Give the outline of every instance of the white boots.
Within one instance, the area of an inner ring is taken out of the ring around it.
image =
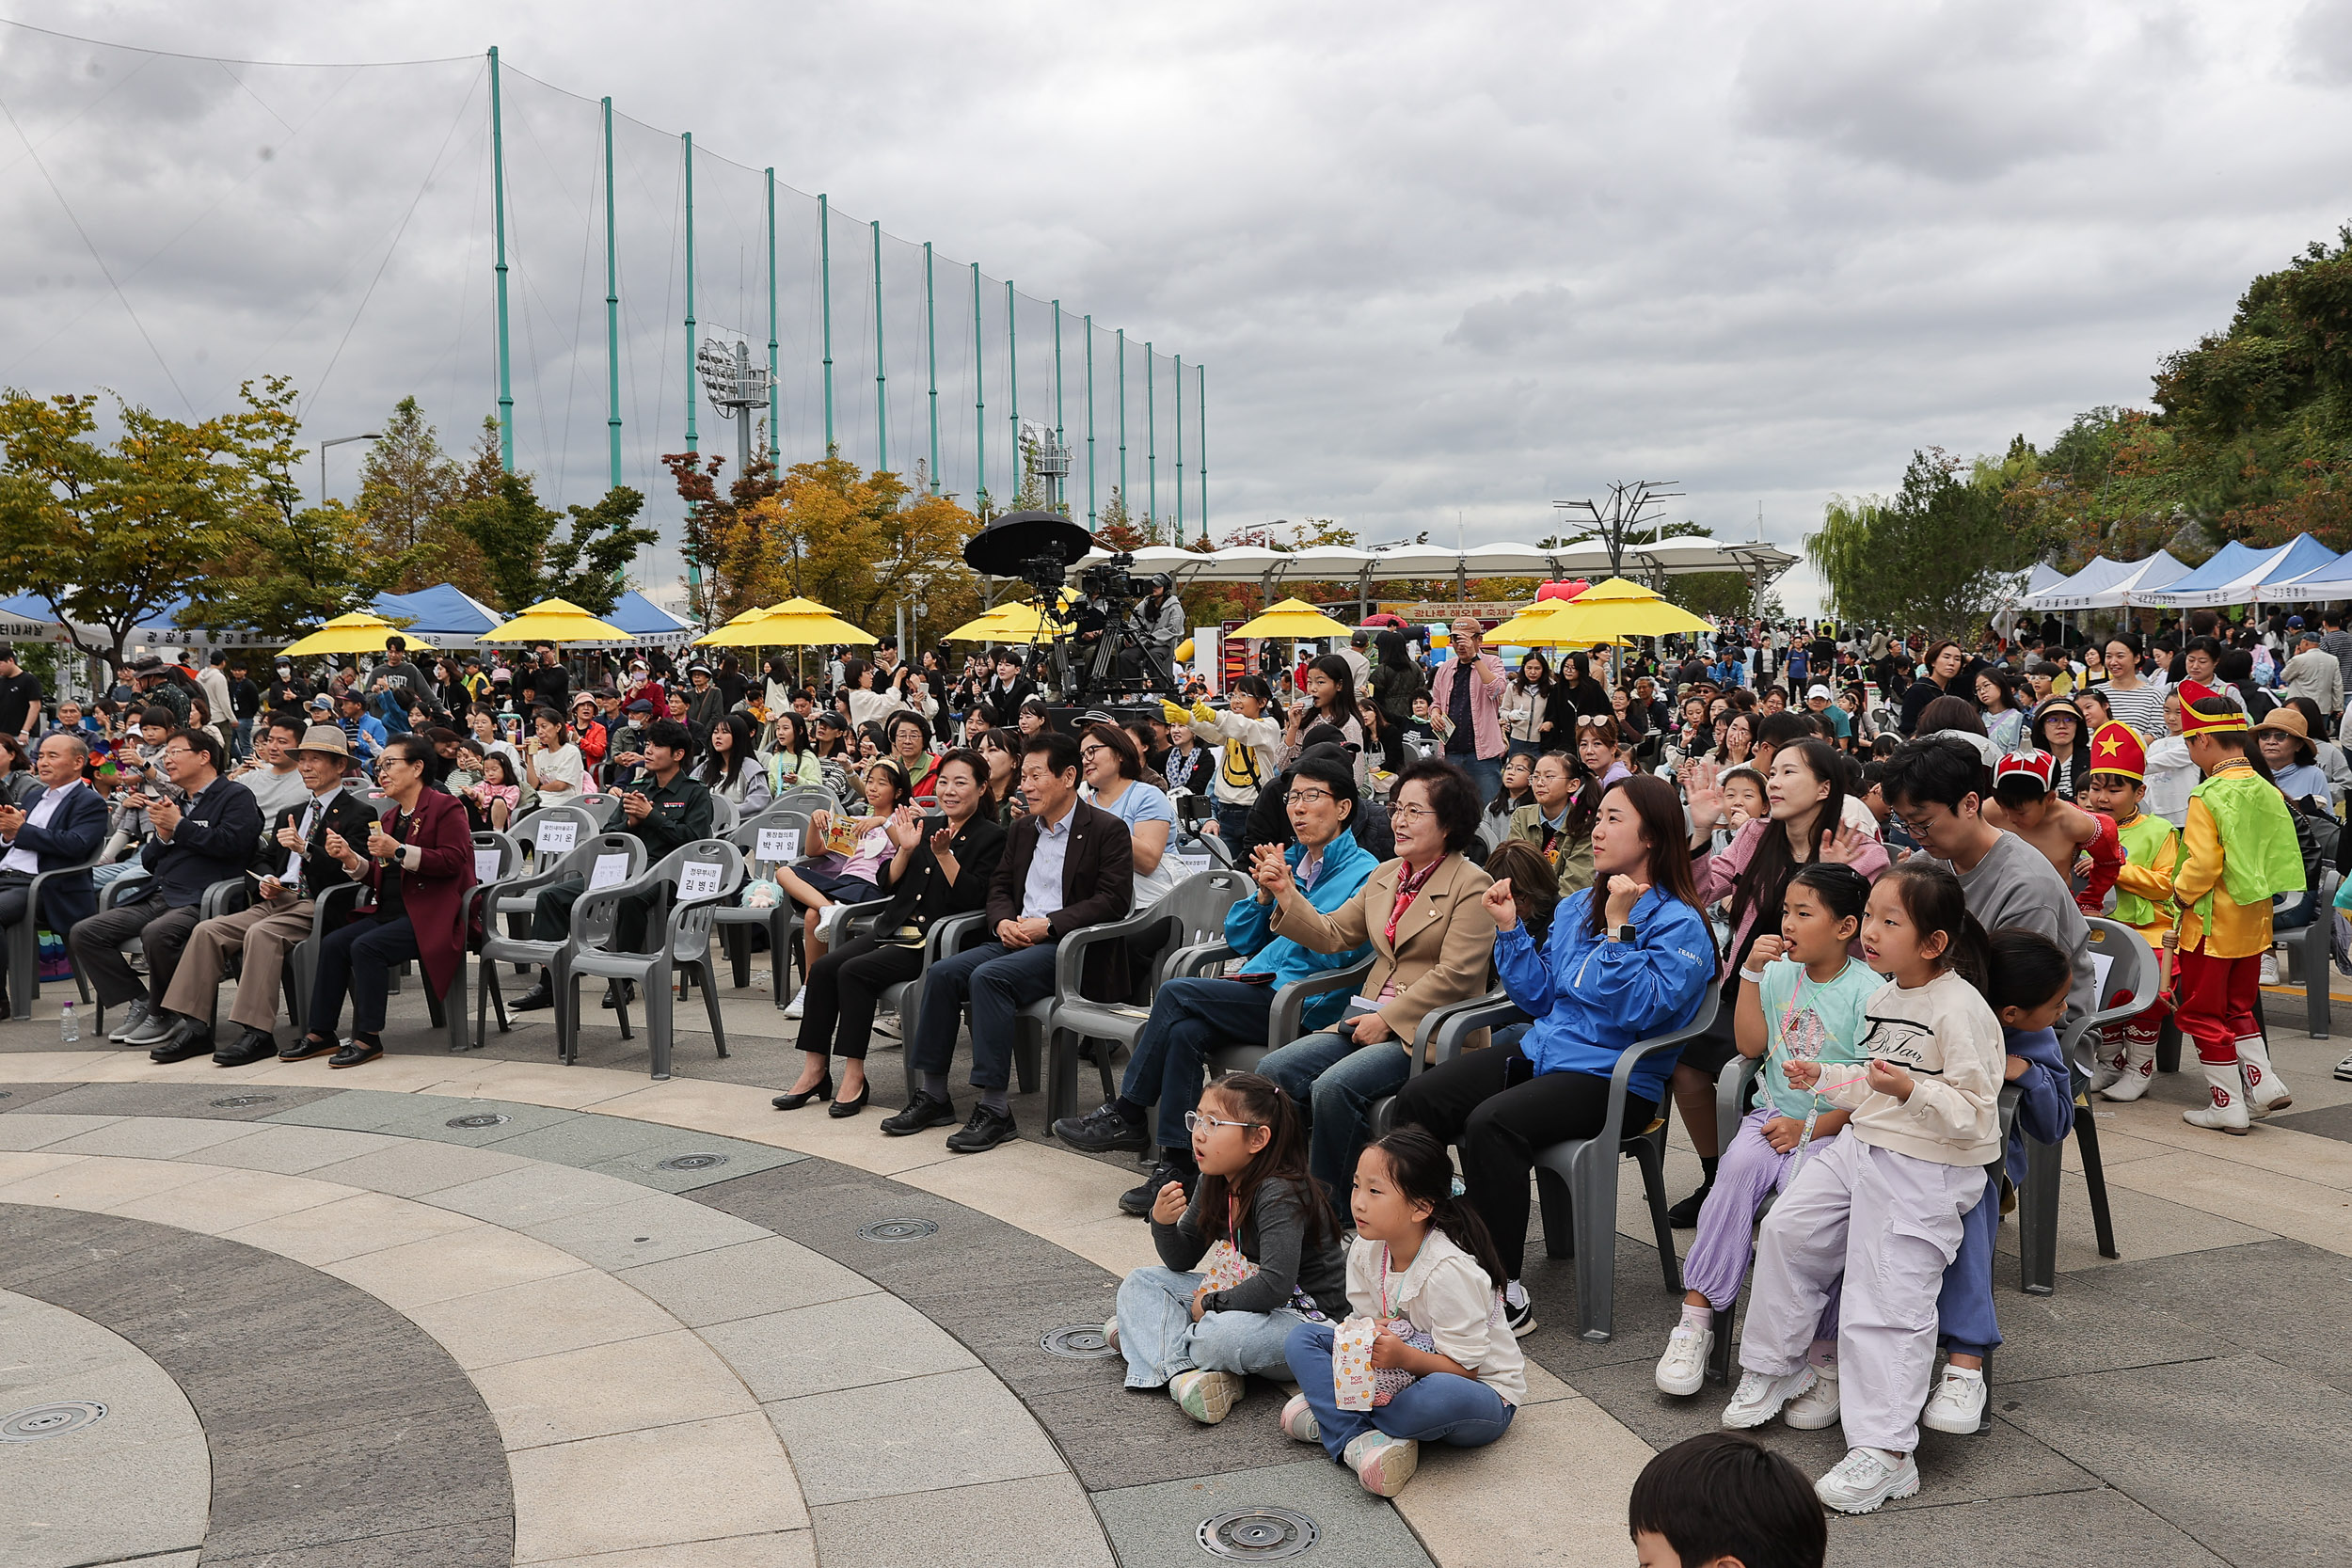
[[[2209,1084],[2210,1105],[2183,1112],[2183,1118],[2187,1124],[2237,1135],[2247,1135],[2250,1124],[2242,1086],[2239,1063],[2207,1063],[2201,1061],[2200,1066]]]
[[[2156,1027],[2140,1028],[2136,1020],[2116,1029],[2108,1039],[2116,1048],[2113,1053],[2101,1063],[2090,1086],[2109,1101],[2126,1102],[2144,1097],[2152,1082],[2159,1032]]]
[[[2240,1038],[2237,1042],[2239,1065],[2249,1110],[2253,1116],[2260,1117],[2291,1106],[2292,1098],[2283,1081],[2273,1069],[2265,1040],[2258,1035]]]

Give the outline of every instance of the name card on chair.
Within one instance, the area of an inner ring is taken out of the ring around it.
[[[1215,858],[1205,853],[1193,854],[1167,854],[1163,862],[1171,867],[1173,875],[1180,879],[1186,877],[1210,871],[1216,867]]]
[[[800,853],[802,831],[798,829],[762,828],[756,834],[755,858],[761,862],[781,863],[797,859]]]
[[[689,862],[680,866],[676,885],[677,896],[681,899],[714,896],[721,891],[723,878],[723,868],[720,863]]]
[[[541,853],[553,854],[567,853],[576,847],[579,823],[567,818],[548,818],[537,823],[536,847]]]
[[[478,882],[485,883],[495,880],[499,877],[501,860],[501,851],[496,848],[477,848],[474,852],[474,867]]]
[[[628,857],[625,852],[597,856],[588,884],[588,891],[595,891],[622,883],[628,879]]]

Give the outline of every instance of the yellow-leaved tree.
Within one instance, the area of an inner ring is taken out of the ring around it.
[[[961,548],[980,526],[974,514],[944,496],[915,494],[901,476],[887,472],[866,472],[846,458],[834,456],[788,467],[773,492],[736,508],[714,531],[716,563],[734,610],[803,595],[871,631],[889,630],[896,602],[925,603],[925,626],[944,628],[978,611],[978,580],[962,562]]]

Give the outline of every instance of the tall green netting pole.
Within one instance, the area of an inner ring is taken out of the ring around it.
[[[618,303],[614,198],[615,192],[612,100],[606,96],[601,104],[605,171],[605,222],[608,263],[607,325],[610,486],[617,490],[623,483],[622,431],[617,307]]]
[[[1185,511],[1184,491],[1184,435],[1182,402],[1183,377],[1183,356],[1179,354],[1174,356],[1174,399],[1176,454],[1176,499],[1175,542],[1181,547],[1184,538]]]
[[[940,467],[935,300],[933,282],[933,249],[931,242],[924,242],[925,311],[926,315],[930,447],[930,487],[931,493],[936,496],[941,489]]]
[[[685,391],[686,403],[685,447],[690,454],[698,451],[697,417],[699,388],[694,287],[695,278],[693,194],[693,154],[691,132],[682,135],[684,153],[685,354],[686,357]]]
[[[1200,521],[1202,540],[1207,541],[1209,514],[1207,482],[1208,467],[1205,453],[1205,367],[1196,367],[1196,381],[1199,390],[1197,435],[1199,449]]]
[[[826,455],[829,459],[834,454],[835,432],[830,285],[830,244],[829,198],[825,193],[819,193],[820,300],[823,399]]]
[[[770,333],[768,343],[768,365],[770,402],[767,449],[772,463],[780,467],[780,406],[777,304],[777,277],[778,264],[775,231],[775,188],[773,166],[765,169],[768,280],[768,318]]]
[[[886,373],[884,356],[884,331],[882,315],[882,235],[879,220],[871,220],[873,258],[878,438],[877,472],[890,471],[887,440]]]
[[[494,45],[488,52],[493,144],[494,199],[496,218],[495,274],[499,378],[499,420],[501,468],[509,473],[515,470],[508,296],[508,265],[506,258],[506,211],[502,142],[502,111],[499,50]]]
[[[971,263],[973,282],[975,357],[974,366],[974,385],[976,404],[976,456],[977,479],[976,510],[984,516],[988,506],[988,494],[986,489],[985,443],[984,354],[981,310],[981,273],[977,262]]]
[[[1064,409],[1064,387],[1062,340],[1062,317],[1060,301],[1057,298],[1053,303],[1053,336],[1055,374],[1054,378],[1056,413],[1055,430],[1057,446],[1063,445]]]
[[[1155,524],[1158,517],[1156,508],[1156,423],[1155,402],[1155,355],[1152,343],[1147,340],[1144,371],[1147,393],[1147,483],[1148,519]]]
[[[1013,458],[1012,486],[1016,501],[1025,481],[1018,408],[1017,347],[1017,306],[1013,281],[1009,279],[1006,284],[1008,304],[1009,395],[1010,409],[1009,420],[1012,433],[1010,449]]]
[[[1127,455],[1127,406],[1125,399],[1124,360],[1124,334],[1122,328],[1117,331],[1116,367],[1115,381],[1118,403],[1118,421],[1119,482],[1117,492],[1123,515],[1131,513]]]
[[[1093,332],[1090,313],[1084,316],[1084,362],[1087,407],[1087,466],[1089,502],[1088,513],[1089,531],[1096,525],[1098,510],[1096,466],[1096,400],[1092,353]]]

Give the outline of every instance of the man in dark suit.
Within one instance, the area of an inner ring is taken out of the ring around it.
[[[907,1046],[921,1085],[909,1106],[882,1124],[884,1132],[899,1136],[956,1120],[946,1080],[964,1004],[971,1005],[974,1062],[971,1082],[982,1094],[967,1124],[946,1141],[951,1152],[979,1152],[1018,1135],[1007,1099],[1017,1009],[1054,994],[1057,942],[1074,929],[1120,918],[1129,911],[1134,882],[1129,831],[1119,817],[1078,800],[1079,749],[1072,736],[1048,731],[1030,743],[1022,759],[1022,789],[1029,809],[1013,826],[991,887],[984,918],[996,939],[933,965],[927,974],[914,1038]],[[1124,961],[1107,950],[1099,956],[1106,964]]]
[[[109,815],[104,801],[81,777],[89,753],[86,743],[74,735],[56,732],[42,740],[36,756],[36,774],[41,783],[20,806],[0,806],[0,928],[29,919],[61,933],[95,911],[95,894],[88,872],[55,879],[41,889],[41,910],[29,910],[30,885],[37,875],[89,862],[103,842]]]
[[[148,988],[131,969],[120,948],[133,936],[140,937],[151,982],[167,991],[188,937],[198,923],[199,902],[210,884],[242,876],[255,854],[263,825],[254,793],[220,771],[226,759],[218,737],[209,728],[173,730],[160,752],[164,775],[187,797],[184,806],[134,793],[125,803],[143,806],[155,835],[139,853],[151,877],[138,895],[78,922],[67,938],[75,968],[90,985],[100,1008],[131,1004],[112,1039],[151,1049],[169,1032],[167,1021],[153,1016]]]
[[[274,1058],[279,1051],[273,1032],[287,954],[311,934],[318,895],[353,879],[325,847],[330,831],[349,842],[364,842],[377,813],[343,783],[350,752],[342,728],[323,723],[306,731],[294,757],[309,794],[303,802],[278,814],[272,824],[266,873],[259,878],[254,902],[244,910],[197,924],[161,1003],[169,1032],[151,1051],[151,1060],[168,1064],[210,1053],[219,1067],[245,1066]],[[230,956],[242,949],[244,959],[229,1018],[243,1028],[237,1041],[216,1051],[210,1016]]]

